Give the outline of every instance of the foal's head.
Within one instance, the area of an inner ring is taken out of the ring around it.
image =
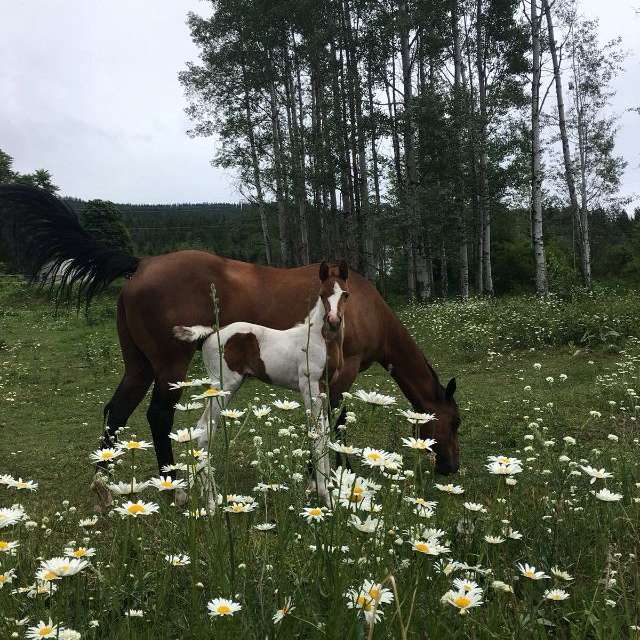
[[[330,265],[324,261],[320,264],[319,273],[321,284],[319,296],[324,306],[323,329],[326,338],[336,338],[344,327],[344,314],[346,302],[350,294],[349,293],[347,281],[348,277],[348,264],[343,260],[336,265]]]

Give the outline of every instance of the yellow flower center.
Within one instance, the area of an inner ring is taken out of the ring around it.
[[[68,572],[66,571],[70,570],[70,564],[68,563],[64,563],[60,565],[60,569],[61,573],[64,572]]]
[[[462,608],[468,607],[471,603],[471,599],[468,597],[464,595],[458,595],[453,601],[456,606]]]
[[[54,629],[52,626],[45,626],[39,629],[38,630],[38,636],[43,637],[45,637],[50,634],[53,633]]]
[[[415,549],[420,552],[423,553],[429,553],[430,549],[429,545],[426,543],[420,542],[415,545]]]
[[[104,451],[102,452],[101,452],[100,456],[102,460],[107,460],[112,459],[114,455],[113,452],[109,451]]]
[[[0,574],[0,583],[4,583],[6,580],[7,579],[5,575],[4,574]]]
[[[15,488],[23,489],[27,487],[27,483],[25,482],[17,482],[15,486],[17,487]]]
[[[528,570],[524,572],[524,575],[527,577],[532,578],[535,576],[535,572],[532,570]]]
[[[233,512],[243,512],[244,510],[244,505],[240,504],[233,504],[231,508]]]
[[[219,389],[215,388],[210,388],[205,391],[203,395],[207,397],[214,397],[219,395],[220,391]]]
[[[49,570],[47,570],[42,577],[43,580],[48,581],[54,580],[59,576],[53,572]]]
[[[130,513],[135,514],[141,513],[145,511],[145,508],[141,505],[136,503],[129,506],[127,509]]]
[[[173,485],[173,481],[171,480],[162,480],[160,483],[160,485],[164,488],[171,488]]]
[[[72,555],[77,558],[79,558],[83,557],[87,555],[87,551],[86,548],[79,548],[74,551]]]
[[[369,590],[369,594],[373,599],[378,600],[379,600],[381,596],[381,591],[377,587],[373,587]]]
[[[141,447],[140,442],[136,441],[130,441],[127,443],[127,447],[130,449],[138,449]]]
[[[226,604],[220,604],[218,607],[218,613],[221,615],[227,615],[231,613],[231,608]]]
[[[8,549],[9,547],[9,543],[3,540],[0,540],[0,551],[4,551]]]
[[[310,516],[317,517],[322,515],[322,509],[317,507],[309,510],[308,513]]]
[[[378,453],[376,452],[372,452],[367,455],[368,459],[375,461],[380,460],[382,456]]]

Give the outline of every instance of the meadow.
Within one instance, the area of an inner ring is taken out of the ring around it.
[[[307,492],[308,428],[305,412],[280,401],[300,399],[260,384],[246,384],[223,421],[206,462],[188,440],[200,410],[177,412],[174,449],[187,482],[203,464],[212,468],[219,491],[219,507],[206,512],[197,479],[186,487],[189,505],[177,508],[158,476],[143,404],[132,417],[115,458],[112,480],[119,492],[110,511],[96,513],[90,488],[102,425],[102,408],[120,378],[121,364],[115,329],[115,289],[92,304],[89,316],[53,306],[46,296],[11,276],[0,277],[0,638],[450,638],[640,638],[640,467],[640,295],[613,290],[542,300],[530,297],[398,306],[396,310],[444,381],[456,375],[461,420],[461,472],[445,479],[434,474],[428,449],[415,448],[412,422],[429,418],[405,413],[411,408],[382,368],[362,372],[344,405],[351,412],[344,434],[353,471],[335,470],[330,509]],[[206,387],[186,388],[184,398],[202,393]],[[197,358],[190,379],[204,375]]]

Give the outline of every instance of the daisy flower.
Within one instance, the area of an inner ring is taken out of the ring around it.
[[[468,502],[464,502],[463,505],[464,508],[470,511],[475,512],[487,513],[487,509],[482,504],[478,503]]]
[[[484,538],[485,541],[490,544],[500,544],[504,542],[505,538],[498,536],[485,535]]]
[[[13,525],[24,519],[27,517],[23,508],[19,505],[14,505],[13,507],[7,508],[0,508],[0,529]]]
[[[176,410],[183,411],[187,411],[199,409],[203,408],[205,406],[200,402],[187,402],[186,404],[176,403],[174,406]]]
[[[45,638],[56,638],[59,633],[63,631],[63,627],[52,623],[51,619],[46,623],[41,621],[35,626],[30,627],[27,629],[26,636],[29,640],[37,640]]]
[[[363,390],[359,390],[355,392],[355,397],[367,403],[376,405],[381,406],[388,406],[392,405],[396,403],[396,399],[394,397],[378,393],[374,391],[368,392]]]
[[[603,479],[612,478],[613,474],[607,471],[603,468],[599,469],[589,466],[584,466],[580,465],[581,470],[591,477],[590,484],[594,484],[597,479]]]
[[[558,578],[567,581],[572,581],[573,577],[567,572],[563,570],[559,569],[559,567],[555,566],[553,566],[550,570],[553,575]]]
[[[20,490],[24,490],[35,491],[38,487],[38,483],[31,480],[24,481],[21,477],[17,479],[12,478],[6,483],[8,487]]]
[[[449,548],[442,545],[439,542],[436,538],[432,538],[425,540],[415,540],[411,541],[412,549],[413,550],[421,554],[428,555],[437,556],[441,554],[449,552]]]
[[[116,446],[121,450],[145,450],[151,448],[152,444],[143,440],[132,440],[134,439],[120,443]]]
[[[482,591],[478,589],[473,591],[457,591],[451,590],[446,592],[441,599],[442,603],[451,605],[459,609],[460,615],[465,615],[470,608],[479,606],[483,604],[482,595]]]
[[[88,566],[88,561],[76,558],[60,557],[55,557],[53,558],[42,562],[40,568],[45,572],[49,572],[59,577],[67,577],[72,576],[78,573]]]
[[[464,490],[461,486],[448,483],[450,484],[438,484],[436,483],[434,487],[440,491],[456,495],[464,494]]]
[[[416,439],[416,438],[411,437],[409,438],[402,438],[402,442],[404,447],[432,452],[432,447],[436,442],[436,440],[429,438],[424,439],[420,438]]]
[[[224,509],[225,512],[234,513],[248,513],[256,509],[258,505],[254,502],[248,503],[243,503],[241,502],[237,503],[235,502],[230,505],[226,506]]]
[[[253,406],[252,411],[256,418],[260,419],[266,416],[271,412],[271,408],[265,405],[260,406],[262,407],[254,407]]]
[[[149,481],[139,482],[138,483],[134,477],[131,481],[123,481],[116,483],[109,483],[107,486],[112,493],[119,495],[128,495],[132,493],[137,493],[142,491],[149,486]]]
[[[224,397],[230,395],[230,392],[221,389],[217,387],[211,387],[200,394],[191,396],[191,400],[194,401],[207,399],[211,399],[219,397]]]
[[[179,489],[183,489],[187,486],[184,480],[177,479],[173,479],[169,476],[161,476],[158,478],[152,478],[148,483],[153,486],[160,491],[165,491]]]
[[[191,441],[197,439],[203,435],[204,435],[205,431],[203,428],[199,428],[195,428],[187,429],[179,429],[174,433],[169,433],[169,438],[179,443],[183,443]]]
[[[271,404],[277,408],[283,410],[289,411],[290,410],[294,410],[300,407],[300,403],[296,401],[284,400],[276,400]]]
[[[416,412],[409,410],[401,410],[398,414],[404,417],[412,424],[424,424],[433,421],[437,420],[435,414],[427,413],[422,413]]]
[[[368,466],[373,467],[384,468],[390,458],[390,454],[386,451],[374,449],[370,447],[365,447],[361,454],[363,462]]]
[[[229,409],[225,409],[220,411],[220,415],[230,419],[238,420],[244,416],[247,410]]]
[[[229,599],[221,598],[216,598],[208,602],[207,607],[209,611],[209,615],[212,617],[232,616],[242,608],[240,604]]]
[[[276,528],[276,524],[272,523],[264,522],[265,523],[261,523],[254,525],[254,529],[258,530],[259,531],[264,532],[272,530]]]
[[[591,492],[597,499],[602,501],[609,502],[616,502],[622,499],[623,495],[618,493],[612,492],[608,489],[604,488],[596,492]]]
[[[329,442],[327,446],[334,451],[347,455],[362,455],[362,449],[340,443]]]
[[[15,569],[11,569],[5,572],[0,573],[0,589],[2,589],[5,584],[11,584],[15,576]]]
[[[534,580],[548,579],[550,577],[542,571],[537,571],[535,567],[531,566],[526,563],[524,565],[518,562],[517,567],[522,575],[527,578]]]
[[[159,506],[152,502],[145,502],[140,500],[136,502],[128,501],[121,506],[115,508],[116,512],[120,513],[123,517],[127,516],[136,517],[149,515],[159,510]]]
[[[78,522],[78,526],[82,527],[83,528],[88,528],[92,527],[96,525],[98,521],[98,517],[97,516],[93,516],[89,518],[82,519]]]
[[[455,578],[453,581],[453,586],[455,591],[465,591],[463,592],[476,591],[481,590],[479,586],[475,581],[464,578]]]
[[[274,624],[278,624],[288,615],[296,608],[292,603],[292,597],[287,597],[282,608],[278,609],[272,618]]]
[[[365,533],[371,533],[375,532],[378,526],[380,519],[369,516],[363,521],[356,515],[351,513],[349,520],[349,524],[359,531]]]
[[[95,548],[80,547],[75,547],[77,548],[68,547],[64,549],[64,555],[70,557],[80,559],[88,557],[93,557],[96,552]]]
[[[494,590],[501,591],[509,593],[513,593],[513,587],[506,583],[502,581],[498,580],[494,580],[491,584],[491,586]]]
[[[486,468],[491,474],[496,475],[502,475],[511,476],[522,472],[522,468],[519,464],[513,463],[506,464],[499,462],[495,461],[487,464]]]
[[[320,522],[324,520],[325,516],[331,515],[325,507],[304,507],[303,511],[299,515],[306,519],[307,523]]]
[[[117,458],[124,454],[124,451],[120,449],[110,448],[103,448],[97,450],[91,454],[91,460],[96,463],[105,462],[109,462],[113,461]]]
[[[189,565],[191,561],[189,556],[186,554],[170,554],[165,556],[165,560],[171,565],[175,567],[184,566]]]
[[[125,612],[125,616],[132,618],[136,617],[137,618],[143,618],[144,614],[143,610],[131,609],[129,609],[129,610]]]
[[[0,553],[6,553],[9,555],[15,555],[15,549],[20,546],[19,541],[9,541],[0,539]]]
[[[571,596],[568,592],[562,589],[553,589],[549,590],[545,590],[543,596],[545,599],[555,601],[562,601],[567,599]]]

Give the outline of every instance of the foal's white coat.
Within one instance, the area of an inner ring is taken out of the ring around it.
[[[199,447],[208,449],[209,432],[214,431],[220,411],[226,407],[247,376],[229,368],[221,355],[228,340],[235,334],[253,333],[259,345],[260,356],[271,384],[301,392],[305,407],[312,417],[312,428],[309,433],[312,443],[316,485],[320,497],[328,504],[330,500],[326,482],[330,475],[330,462],[327,450],[329,438],[329,420],[323,409],[320,387],[327,363],[327,349],[323,332],[325,320],[334,321],[338,319],[338,304],[344,292],[336,281],[333,292],[327,299],[329,310],[325,310],[324,302],[320,296],[306,319],[301,323],[287,330],[278,330],[251,323],[241,322],[232,323],[216,333],[212,328],[199,325],[188,327],[174,327],[174,335],[184,341],[195,341],[206,338],[202,346],[203,359],[210,378],[220,382],[222,390],[229,392],[228,396],[221,396],[208,404],[197,425],[205,431],[199,440]],[[345,330],[343,320],[339,331]],[[208,479],[213,490],[212,479]]]

